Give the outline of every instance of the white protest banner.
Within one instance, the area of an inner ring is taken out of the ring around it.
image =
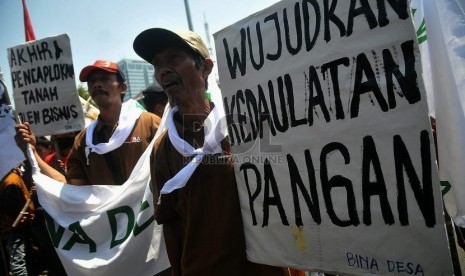
[[[82,186],[64,185],[40,173],[34,158],[34,169],[33,179],[36,183],[39,200],[41,204],[50,216],[47,220],[47,224],[51,239],[66,270],[69,275],[141,275],[152,276],[170,266],[167,255],[161,225],[157,225],[154,219],[153,197],[149,187],[150,177],[150,155],[155,138],[141,157],[127,181],[121,186],[102,185]]]
[[[8,49],[8,59],[11,70],[15,107],[22,121],[29,122],[34,133],[38,136],[57,134],[80,130],[84,128],[84,120],[83,111],[77,94],[70,42],[68,35],[64,34],[25,43]]]
[[[7,175],[14,167],[18,166],[21,162],[25,160],[25,157],[23,153],[18,147],[15,142],[14,137],[16,133],[15,128],[15,122],[14,117],[11,106],[9,103],[7,91],[4,83],[0,79],[0,148],[1,146],[0,155],[0,179]]]
[[[442,0],[444,1],[417,1],[419,6],[423,6],[427,30],[429,52],[427,53],[431,63],[431,81],[434,94],[437,134],[439,169],[441,183],[444,187],[444,202],[449,215],[453,218],[454,222],[461,227],[465,229],[465,171],[463,167],[465,160],[465,98],[463,93],[465,89],[465,36],[463,32],[465,28],[465,2],[459,1]]]
[[[273,265],[348,274],[415,275],[453,275],[444,223],[441,196],[428,115],[426,96],[421,76],[421,60],[407,0],[393,1],[338,1],[304,0],[300,1],[283,1],[250,16],[216,33],[215,39],[221,86],[234,159],[247,245],[247,255],[251,261]]]
[[[427,101],[429,110],[429,114],[433,117],[435,117],[435,110],[434,97],[432,83],[433,76],[432,75],[429,49],[427,32],[426,31],[426,23],[424,13],[424,6],[422,0],[411,0],[410,5],[412,12],[413,21],[415,26],[417,38],[421,54],[421,59],[423,79],[424,84],[427,97]]]

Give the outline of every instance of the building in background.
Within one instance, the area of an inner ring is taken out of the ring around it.
[[[147,87],[155,82],[154,73],[154,67],[150,64],[145,61],[141,60],[127,59],[122,59],[117,63],[120,71],[121,71],[126,79],[127,84],[128,88],[123,101],[125,102],[131,98],[135,98],[143,90]]]

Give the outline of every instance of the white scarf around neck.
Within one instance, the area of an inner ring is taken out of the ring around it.
[[[109,152],[114,150],[118,148],[124,143],[134,127],[135,123],[140,116],[144,111],[142,107],[134,100],[131,99],[126,102],[122,104],[121,110],[117,127],[110,138],[108,142],[104,143],[99,143],[94,145],[92,140],[94,131],[97,125],[98,121],[96,120],[91,123],[87,129],[86,134],[86,145],[85,152],[87,160],[90,152],[95,152],[101,155]]]
[[[203,147],[195,149],[188,143],[180,137],[176,129],[173,117],[179,108],[175,107],[169,111],[167,120],[168,136],[172,144],[177,151],[185,157],[194,156],[192,160],[172,178],[166,182],[160,192],[160,194],[167,194],[177,189],[184,187],[202,160],[203,156],[210,154],[217,154],[222,152],[221,142],[227,135],[227,125],[219,110],[215,107],[213,108],[204,122],[204,143]]]

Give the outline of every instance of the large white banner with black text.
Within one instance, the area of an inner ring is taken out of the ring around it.
[[[301,1],[282,1],[269,8],[248,17],[216,33],[215,40],[221,86],[234,158],[246,238],[248,257],[251,261],[273,265],[351,274],[370,274],[451,275],[452,271],[445,228],[434,146],[428,118],[427,100],[421,73],[421,61],[408,1],[356,0],[344,1],[305,0]]]

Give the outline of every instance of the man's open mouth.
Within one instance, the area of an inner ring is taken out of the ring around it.
[[[179,82],[175,81],[168,81],[164,83],[163,86],[164,90],[166,90],[174,86],[179,85]]]

